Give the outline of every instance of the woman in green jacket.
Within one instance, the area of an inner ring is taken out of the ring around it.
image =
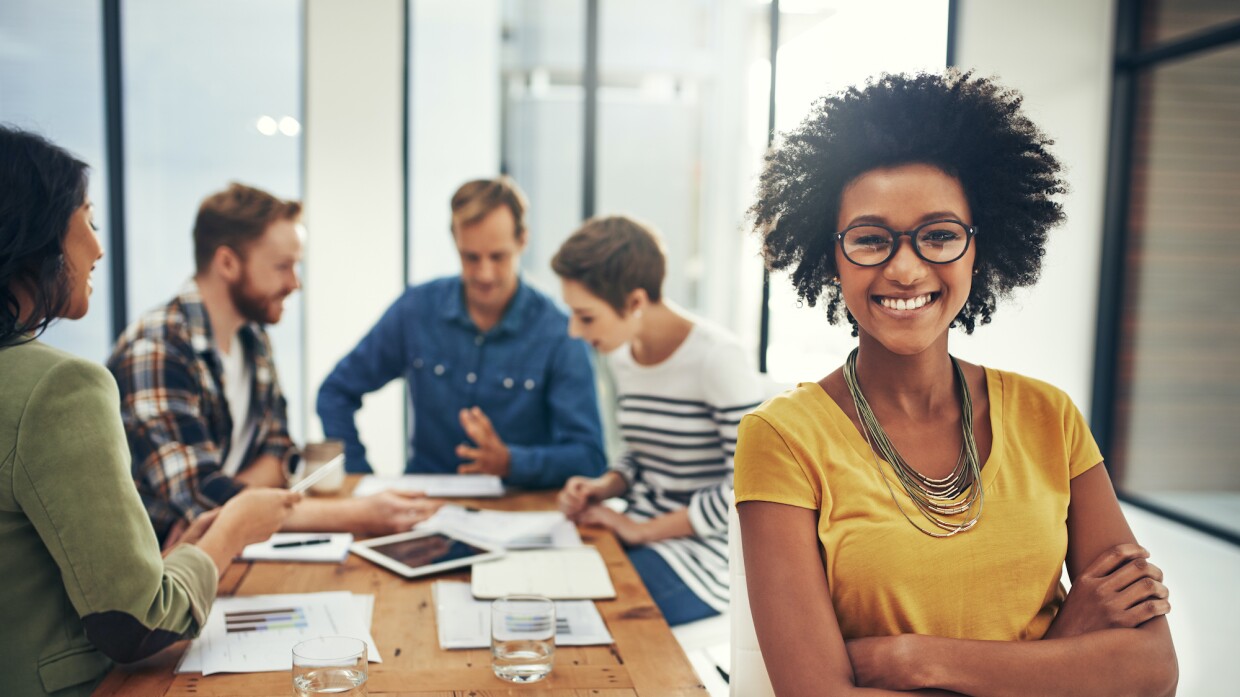
[[[41,343],[36,338],[55,318],[79,319],[89,310],[92,269],[103,253],[92,223],[85,164],[39,136],[0,125],[0,541],[0,572],[5,580],[0,599],[0,692],[6,695],[88,695],[113,664],[147,657],[173,642],[197,633],[206,621],[221,572],[244,545],[265,539],[276,531],[299,496],[275,489],[249,491],[233,499],[217,513],[202,517],[164,558],[130,475],[130,455],[120,418],[117,386],[107,369]]]

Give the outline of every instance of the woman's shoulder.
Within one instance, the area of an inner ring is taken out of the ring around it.
[[[50,390],[59,391],[67,389],[78,390],[85,389],[115,392],[115,382],[110,372],[102,365],[38,341],[32,341],[25,344],[0,349],[0,369],[4,374],[6,392],[25,401],[38,393]]]
[[[749,418],[760,419],[779,431],[798,430],[824,422],[834,416],[832,408],[835,404],[819,384],[811,382],[803,382],[768,399],[750,412]]]
[[[1005,403],[1016,409],[1044,408],[1062,409],[1068,406],[1076,407],[1071,397],[1062,389],[1046,381],[1015,372],[987,367],[985,370],[988,382],[998,381],[998,385],[990,385],[990,393],[995,394],[997,388]]]

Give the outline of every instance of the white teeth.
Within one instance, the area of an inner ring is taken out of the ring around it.
[[[896,310],[915,310],[921,308],[931,301],[931,294],[927,294],[908,299],[898,298],[882,298],[880,302],[885,307]]]

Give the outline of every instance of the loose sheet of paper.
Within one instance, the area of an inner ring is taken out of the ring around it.
[[[369,662],[382,662],[370,632],[374,603],[374,595],[357,595],[347,592],[325,592],[320,593],[248,596],[217,599],[200,637],[191,643],[176,671],[180,673],[200,672],[204,674],[287,671],[292,667],[291,650],[294,645],[304,640],[321,636],[348,636],[363,639],[368,645]]]
[[[266,541],[245,546],[240,559],[254,561],[268,560],[273,561],[322,562],[341,563],[347,556],[354,537],[347,533],[276,533]],[[327,539],[327,543],[282,547],[277,547],[276,544],[287,544]]]
[[[513,551],[500,559],[473,565],[472,572],[472,594],[478,598],[491,599],[514,594],[535,594],[558,600],[606,599],[617,597],[605,563],[596,548],[591,545],[571,548]]]
[[[353,495],[357,497],[368,496],[389,489],[400,491],[420,491],[431,497],[445,498],[499,497],[504,495],[502,482],[499,477],[493,475],[417,474],[409,474],[397,477],[381,477],[374,475],[367,475],[360,480],[354,490]]]
[[[465,582],[439,581],[433,584],[439,645],[443,649],[485,648],[490,646],[491,602],[472,598],[469,584]],[[556,645],[563,646],[604,645],[614,642],[593,601],[556,601]]]
[[[574,525],[558,512],[516,512],[470,509],[452,504],[446,504],[436,514],[416,527],[444,532],[507,549],[523,549],[553,547],[575,547],[581,545],[581,539]]]

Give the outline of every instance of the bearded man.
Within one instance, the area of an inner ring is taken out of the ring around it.
[[[130,444],[134,479],[160,541],[169,547],[196,516],[223,504],[246,486],[285,486],[296,471],[301,457],[288,434],[286,402],[278,381],[270,341],[263,327],[281,320],[284,300],[301,286],[298,269],[302,251],[301,205],[239,183],[203,200],[194,227],[196,273],[170,302],[146,313],[122,333],[107,364],[120,386],[122,416]],[[339,500],[304,499],[286,520],[285,530],[343,531],[372,535],[405,531],[431,514],[439,504],[420,496],[386,492],[371,497]]]

